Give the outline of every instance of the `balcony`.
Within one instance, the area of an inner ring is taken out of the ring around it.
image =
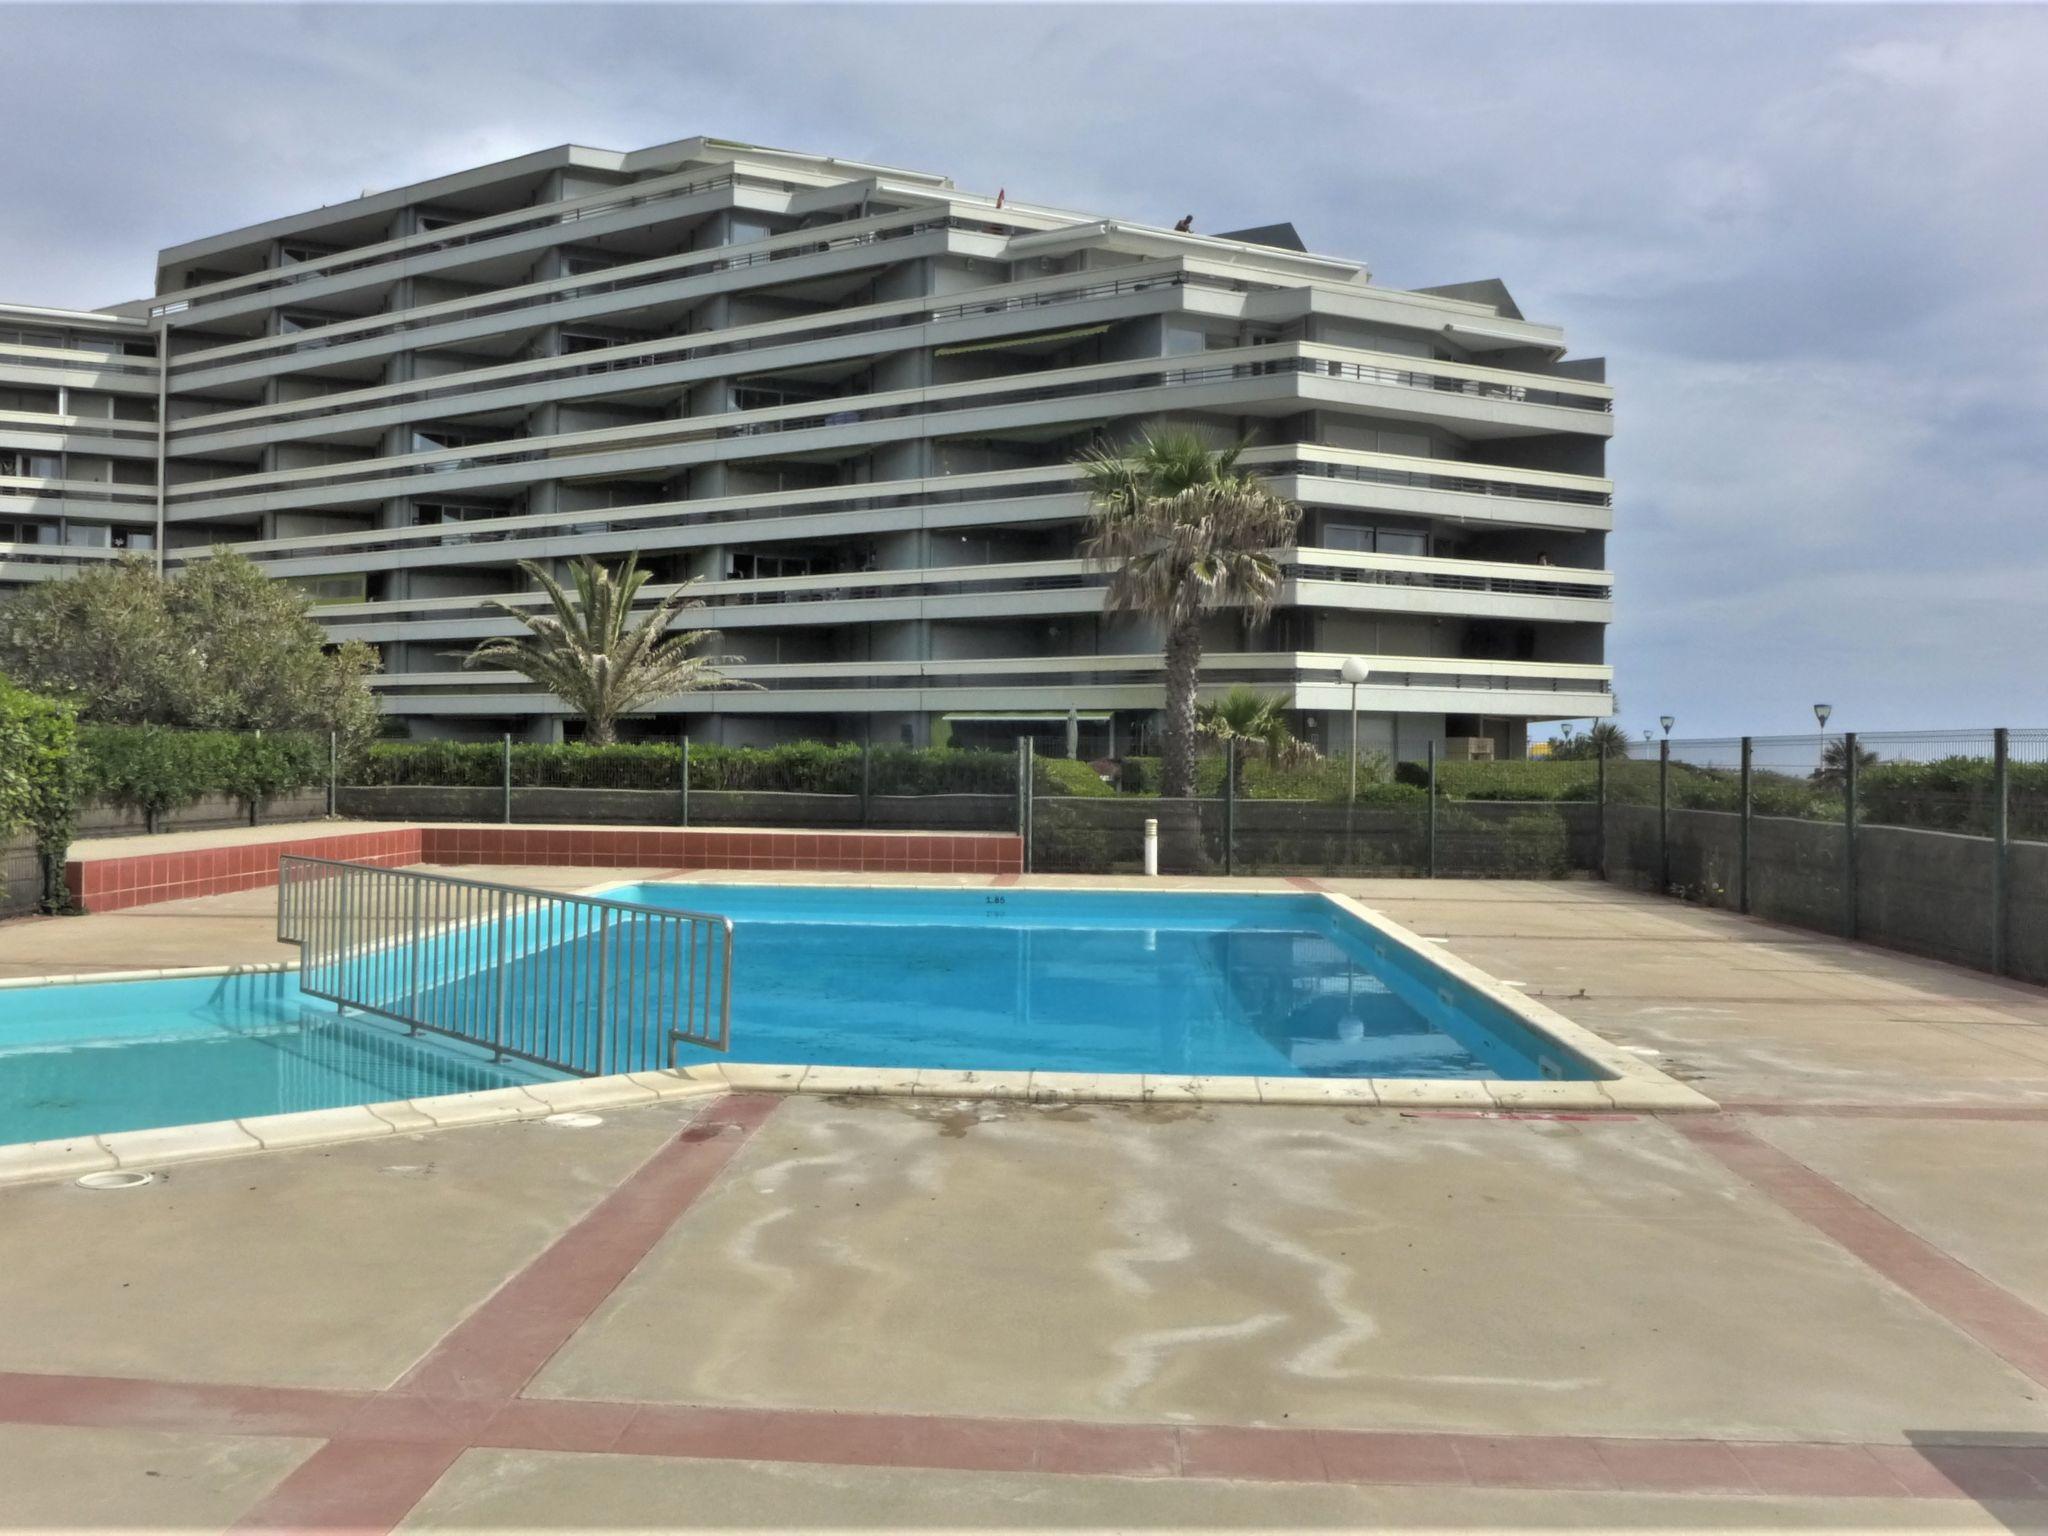
[[[688,695],[653,712],[678,714],[924,711],[970,709],[1157,708],[1162,698],[1163,660],[1156,654],[744,665],[727,669],[732,677],[758,684],[761,691]],[[1359,707],[1366,710],[1471,713],[1536,720],[1611,714],[1611,669],[1600,665],[1368,656],[1372,677],[1359,691]],[[373,680],[386,713],[499,715],[560,713],[559,706],[512,673],[455,671],[390,674]],[[1286,693],[1294,708],[1322,711],[1349,707],[1350,689],[1337,681],[1341,655],[1282,653],[1216,653],[1203,661],[1203,690],[1214,696],[1240,684]]]
[[[731,539],[735,524],[743,524],[747,543],[933,527],[998,526],[1077,521],[1086,511],[1070,467],[1038,468],[613,507],[559,514],[542,521],[524,515],[437,526],[301,536],[237,545],[239,552],[284,574],[317,574],[339,562],[383,568],[450,559],[459,548],[494,562],[523,558],[684,548]],[[1249,450],[1242,462],[1277,477],[1280,489],[1306,503],[1340,502],[1568,530],[1608,527],[1612,485],[1604,479],[1294,445]],[[1416,509],[1395,498],[1408,491],[1428,502]],[[1352,498],[1351,489],[1380,484],[1387,488]]]
[[[1244,413],[1286,414],[1335,385],[1362,384],[1414,395],[1414,411],[1425,418],[1474,404],[1486,412],[1535,413],[1525,425],[1531,434],[1555,428],[1558,415],[1587,418],[1584,431],[1607,435],[1613,394],[1605,385],[1568,385],[1532,392],[1525,375],[1447,364],[1424,371],[1387,365],[1381,355],[1292,343],[1214,351],[1186,364],[1157,359],[1101,364],[934,389],[918,389],[524,440],[517,447],[394,456],[340,469],[320,468],[199,482],[172,492],[181,506],[204,500],[206,515],[259,509],[268,495],[289,506],[311,491],[328,500],[377,500],[405,494],[431,478],[445,488],[479,488],[574,476],[596,477],[743,457],[857,450],[878,443],[962,433],[983,433],[1157,411],[1228,408]],[[1570,407],[1527,397],[1533,392],[1580,402]]]

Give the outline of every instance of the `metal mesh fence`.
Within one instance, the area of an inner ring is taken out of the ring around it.
[[[1160,874],[1188,875],[1465,876],[1555,878],[1594,867],[1599,837],[1598,806],[1587,802],[1438,800],[1433,820],[1426,794],[1395,804],[1207,798],[1182,800],[1147,797],[1034,797],[1030,865],[1035,872],[1101,874],[1142,872],[1146,821],[1157,821]]]
[[[1772,919],[2037,980],[2048,976],[2048,730],[1848,733],[1631,744],[1629,762],[1612,767],[1604,827],[1609,878]]]

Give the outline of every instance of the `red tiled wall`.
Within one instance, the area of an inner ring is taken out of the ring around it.
[[[74,899],[88,912],[102,913],[151,903],[276,885],[279,855],[290,854],[352,860],[391,867],[421,862],[421,828],[404,828],[257,843],[232,844],[183,852],[67,862],[67,879]]]
[[[756,869],[802,871],[1020,874],[1023,842],[1015,835],[966,835],[681,829],[550,828],[467,824],[424,828],[423,862],[621,867],[648,866],[701,869]]]
[[[85,910],[101,913],[151,903],[276,885],[280,854],[346,859],[389,866],[419,863],[815,871],[1007,874],[1022,871],[1022,842],[1018,836],[677,829],[544,828],[494,825],[437,825],[224,846],[185,852],[69,862],[66,874],[74,897]]]

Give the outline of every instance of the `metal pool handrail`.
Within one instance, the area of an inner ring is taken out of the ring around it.
[[[673,1066],[682,1042],[722,1051],[729,1047],[733,924],[726,917],[336,860],[283,854],[280,858],[277,937],[301,948],[301,992],[490,1049],[494,1059],[514,1058],[586,1076]]]

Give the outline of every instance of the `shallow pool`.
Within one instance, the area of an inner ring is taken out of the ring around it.
[[[493,1065],[486,1054],[453,1042],[409,1038],[403,1029],[362,1017],[341,1015],[332,1004],[303,998],[291,973],[259,974],[0,989],[0,1144],[347,1106],[494,1088],[553,1074],[513,1064]]]
[[[758,1062],[959,1069],[1277,1076],[1540,1079],[1596,1077],[1589,1066],[1491,1000],[1321,896],[662,884],[608,889],[608,899],[718,913],[735,921],[730,1058]]]

